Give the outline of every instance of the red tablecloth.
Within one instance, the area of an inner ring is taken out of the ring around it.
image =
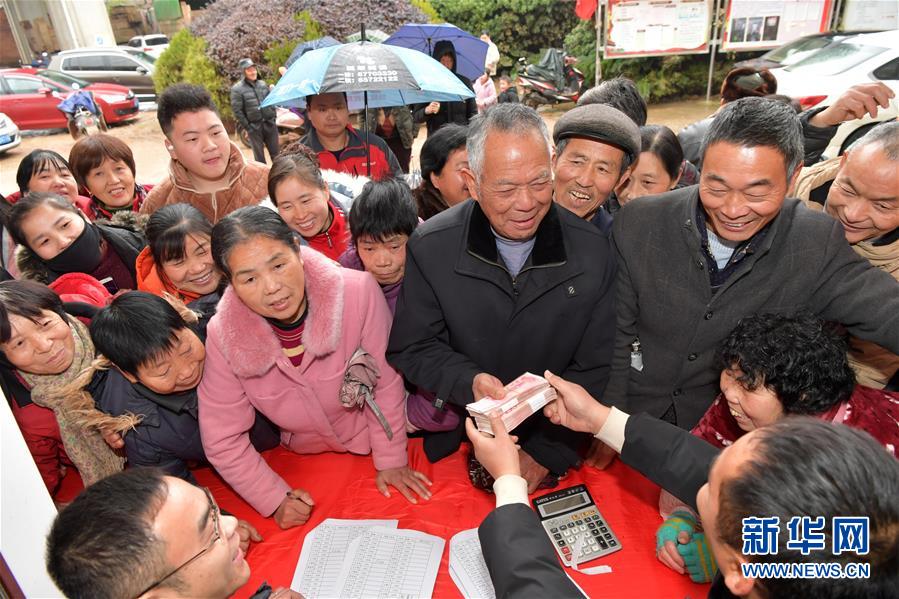
[[[467,477],[466,459],[467,447],[436,464],[429,464],[423,453],[420,439],[412,439],[409,445],[410,465],[423,472],[434,482],[432,500],[412,505],[394,490],[389,500],[380,495],[374,484],[375,472],[370,458],[343,454],[297,455],[281,447],[265,453],[268,463],[295,488],[304,488],[310,492],[316,503],[311,519],[305,526],[283,531],[269,518],[263,518],[244,502],[209,468],[197,469],[195,475],[201,484],[209,487],[222,508],[253,523],[265,540],[251,547],[247,557],[252,570],[249,582],[235,596],[248,597],[264,579],[274,587],[290,585],[306,533],[327,518],[360,519],[375,518],[399,520],[399,528],[415,529],[442,537],[447,541],[434,590],[434,598],[462,597],[448,573],[449,539],[459,531],[477,527],[494,506],[494,497],[471,487]],[[689,579],[666,568],[655,557],[654,534],[661,521],[657,508],[659,489],[640,475],[617,461],[606,471],[584,468],[569,475],[558,488],[583,483],[587,485],[599,509],[622,542],[622,551],[585,565],[607,564],[613,568],[613,573],[589,576],[568,570],[576,581],[591,597],[607,599],[622,598],[699,598],[707,596],[708,586],[693,584]]]

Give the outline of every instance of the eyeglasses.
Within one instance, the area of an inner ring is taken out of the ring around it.
[[[213,523],[213,535],[206,547],[166,575],[155,582],[136,595],[140,597],[170,578],[183,569],[201,557],[209,551],[221,537],[220,520],[220,509],[216,504],[212,495],[208,488],[201,488],[206,495],[209,503],[209,509],[212,515]]]

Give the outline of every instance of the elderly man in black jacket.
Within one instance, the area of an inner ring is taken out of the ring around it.
[[[456,410],[486,395],[498,397],[503,386],[526,371],[539,372],[554,367],[601,397],[608,379],[614,330],[614,262],[608,235],[553,202],[549,136],[544,121],[534,110],[519,104],[502,104],[473,119],[467,142],[469,166],[466,177],[474,201],[463,202],[427,221],[416,230],[408,244],[405,276],[388,347],[388,359],[411,383],[436,392],[438,408],[448,401]],[[549,476],[548,483],[579,462],[579,450],[590,438],[553,425],[537,414],[516,429],[521,443],[524,475],[532,491]],[[431,460],[439,459],[458,449],[464,431],[461,422],[457,430],[426,436],[425,449]]]
[[[261,105],[269,93],[269,87],[263,80],[259,79],[257,69],[251,58],[244,58],[238,64],[243,73],[243,77],[237,83],[232,86],[230,95],[232,110],[237,121],[248,133],[255,160],[265,164],[265,149],[266,147],[273,162],[279,151],[278,131],[276,124],[276,109],[272,107],[261,108]]]
[[[718,391],[719,370],[713,361],[716,348],[742,317],[760,312],[787,313],[806,308],[824,319],[844,324],[853,335],[899,352],[899,282],[872,266],[849,247],[841,223],[785,196],[802,165],[803,149],[800,122],[790,107],[774,100],[748,97],[723,106],[706,136],[700,185],[630,202],[615,217],[613,235],[618,252],[617,334],[612,376],[603,402],[648,413],[690,430],[711,404]]]

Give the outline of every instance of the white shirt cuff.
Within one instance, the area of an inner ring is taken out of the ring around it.
[[[520,503],[528,505],[527,482],[524,478],[518,475],[510,474],[506,474],[496,479],[493,485],[493,489],[496,496],[496,507],[516,503]]]
[[[614,449],[617,453],[621,453],[625,439],[625,429],[629,416],[628,414],[613,407],[612,408],[603,426],[595,436],[599,440]]]

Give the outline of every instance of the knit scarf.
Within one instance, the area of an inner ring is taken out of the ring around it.
[[[99,421],[113,418],[104,415],[96,409],[90,396],[83,392],[72,392],[72,383],[87,369],[91,369],[94,358],[94,348],[86,326],[75,318],[70,318],[69,324],[74,340],[74,357],[71,365],[63,373],[52,375],[40,375],[21,372],[22,377],[31,388],[32,401],[37,405],[51,409],[56,417],[65,451],[78,470],[86,487],[123,469],[124,461],[105,441],[98,428],[83,424],[84,417],[96,416]]]
[[[879,246],[871,244],[870,242],[862,242],[853,245],[853,249],[862,257],[871,263],[871,265],[886,272],[899,280],[899,240],[890,244]]]

